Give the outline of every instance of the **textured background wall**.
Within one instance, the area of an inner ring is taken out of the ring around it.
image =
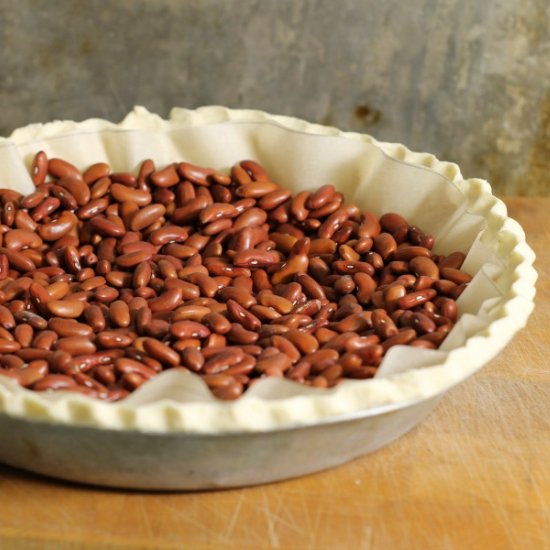
[[[0,135],[8,135],[14,128],[33,122],[62,118],[82,119],[96,115],[118,121],[136,103],[165,116],[172,106],[194,107],[207,104],[257,108],[372,134],[379,139],[402,142],[416,150],[427,150],[444,159],[459,162],[465,175],[489,178],[498,192],[512,194],[550,194],[550,2],[546,0],[384,0],[116,0],[0,0]]]

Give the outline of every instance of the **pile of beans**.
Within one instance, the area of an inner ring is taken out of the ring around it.
[[[267,376],[282,377],[319,388],[332,387],[344,379],[372,378],[386,351],[397,344],[433,349],[440,345],[457,319],[456,300],[472,277],[460,269],[465,256],[457,251],[445,257],[431,252],[435,240],[394,212],[379,217],[344,203],[344,196],[331,185],[293,195],[275,183],[255,161],[241,161],[227,174],[181,162],[157,169],[151,160],[144,160],[137,175],[127,172],[113,173],[109,165],[98,162],[82,172],[69,162],[37,153],[30,172],[37,190],[26,196],[9,189],[0,189],[0,373],[35,391],[72,391],[111,401],[118,401],[165,369],[178,368],[198,374],[219,399],[236,399],[259,379]]]

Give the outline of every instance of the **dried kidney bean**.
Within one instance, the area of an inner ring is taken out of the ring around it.
[[[122,399],[165,368],[178,368],[199,374],[217,398],[236,399],[259,378],[275,375],[319,388],[332,387],[345,378],[362,379],[373,377],[385,353],[397,344],[436,350],[457,320],[457,299],[473,277],[461,270],[465,257],[461,251],[444,256],[432,254],[434,239],[396,213],[374,214],[343,203],[343,196],[331,184],[295,194],[278,186],[258,163],[248,160],[235,165],[228,175],[183,162],[156,169],[152,160],[143,161],[137,177],[128,172],[112,173],[108,163],[94,163],[83,172],[64,159],[50,159],[42,151],[35,155],[30,172],[36,190],[26,197],[9,190],[0,190],[2,230],[0,254],[0,373],[35,391],[75,391],[111,402]]]

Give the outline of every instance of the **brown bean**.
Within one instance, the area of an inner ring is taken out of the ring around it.
[[[427,289],[433,287],[436,281],[432,278],[427,276],[421,275],[423,276],[418,277],[412,286],[413,290],[418,291]]]
[[[228,333],[231,329],[231,324],[229,320],[224,316],[219,313],[215,312],[210,312],[202,318],[202,324],[203,324],[214,333],[222,335]]]
[[[244,198],[260,198],[273,192],[278,190],[278,185],[274,183],[267,181],[262,181],[260,182],[246,183],[237,187],[236,192],[237,196]]]
[[[19,271],[22,272],[34,271],[36,267],[33,261],[22,253],[13,250],[9,250],[5,248],[0,248],[0,254],[4,255],[7,259],[10,267]]]
[[[110,318],[113,324],[118,327],[125,328],[129,326],[131,321],[130,312],[129,308],[127,303],[121,300],[114,300],[109,306]]]
[[[18,376],[19,382],[22,386],[29,388],[37,382],[47,376],[49,371],[47,362],[43,361],[33,361],[27,366],[16,370],[15,372]]]
[[[59,200],[62,207],[67,210],[74,210],[78,209],[78,203],[76,199],[72,193],[68,189],[56,184],[50,184],[49,186],[50,194]]]
[[[111,287],[122,288],[127,287],[132,279],[132,274],[123,271],[113,270],[107,273],[104,279],[103,283],[108,283]],[[89,290],[94,290],[99,288],[105,286],[104,284],[99,284],[96,282],[94,282],[94,286]],[[96,279],[95,277],[92,279]]]
[[[335,195],[335,199],[321,207],[317,209],[309,211],[309,220],[318,222],[318,227],[315,228],[321,227],[321,222],[319,221],[321,218],[325,218],[335,212],[341,207],[342,203],[342,199]]]
[[[352,219],[358,217],[359,213],[358,208],[352,204],[347,206],[343,206],[339,208],[328,217],[319,228],[318,235],[321,238],[331,238],[335,233],[348,219]]]
[[[109,205],[109,201],[105,198],[101,198],[93,199],[85,205],[79,208],[76,213],[79,219],[83,220],[87,220],[105,211]]]
[[[281,268],[272,275],[271,280],[274,285],[291,281],[298,273],[306,273],[309,265],[309,257],[305,254],[298,254],[291,258],[281,266]]]
[[[232,323],[231,328],[226,335],[229,340],[235,344],[246,345],[254,344],[258,340],[259,336],[256,332],[245,329],[242,324],[238,323]]]
[[[91,199],[90,189],[86,183],[84,182],[79,174],[78,176],[72,175],[67,175],[59,179],[58,182],[59,186],[65,188],[74,198],[79,206],[85,205]]]
[[[205,362],[204,356],[200,352],[200,351],[192,347],[187,347],[181,352],[181,356],[182,364],[194,372],[199,372],[202,368]]]
[[[308,202],[311,192],[307,191],[303,191],[296,194],[296,196],[292,199],[291,203],[290,210],[294,218],[299,221],[303,221],[309,216],[309,211],[306,207],[306,202]]]
[[[255,331],[259,329],[261,325],[261,321],[256,316],[246,309],[233,299],[229,299],[227,302],[228,315],[230,319],[241,324],[247,331]]]
[[[410,261],[417,258],[422,257],[427,258],[431,258],[431,251],[425,247],[419,246],[400,246],[394,251],[393,259],[399,261]]]
[[[447,268],[460,269],[465,259],[465,255],[461,252],[453,252],[444,258],[439,264],[439,269]]]
[[[403,226],[408,227],[409,225],[403,216],[396,213],[386,213],[380,217],[379,223],[385,232],[393,233]]]
[[[200,212],[199,217],[200,223],[207,224],[219,219],[224,218],[233,218],[239,214],[234,205],[230,204],[222,203],[215,203],[208,206]]]
[[[32,283],[29,287],[28,291],[30,300],[35,307],[39,313],[44,314],[48,311],[47,308],[47,302],[50,300],[50,296],[46,288],[36,283]]]
[[[90,219],[85,227],[91,235],[98,234],[105,237],[115,238],[124,236],[125,232],[125,227],[122,219],[113,214],[112,204],[105,211],[105,215],[96,216]]]
[[[313,256],[329,254],[331,255],[336,252],[337,245],[332,239],[324,238],[318,238],[311,241],[310,256]]]
[[[359,272],[365,273],[371,276],[375,274],[375,270],[372,265],[366,262],[359,261],[355,261],[337,260],[332,265],[334,271],[338,274],[344,275],[347,274],[353,275]]]
[[[137,180],[137,186],[140,190],[146,188],[149,181],[151,175],[155,170],[155,166],[154,162],[150,159],[145,159],[142,163],[139,169]]]
[[[283,353],[287,355],[293,365],[298,362],[301,358],[301,354],[298,348],[288,339],[282,336],[278,335],[272,335],[271,340],[273,346]]]
[[[80,171],[76,167],[70,163],[62,159],[57,158],[53,158],[48,161],[47,167],[49,174],[57,178],[62,178],[68,176],[80,177],[81,175]]]
[[[25,324],[21,324],[15,327],[14,334],[15,340],[19,343],[21,347],[25,348],[26,347],[30,347],[33,339],[34,333],[32,326]]]
[[[135,203],[138,207],[145,207],[152,203],[152,196],[150,192],[145,190],[130,188],[124,185],[115,183],[110,186],[110,192],[112,197],[120,203],[129,202]]]
[[[107,176],[111,173],[111,169],[109,165],[103,162],[99,162],[92,165],[86,169],[82,175],[83,180],[88,186],[100,179]]]
[[[23,277],[16,280],[7,281],[8,284],[4,286],[4,293],[6,300],[11,301],[20,297],[23,296],[26,291],[30,289],[33,284],[33,280],[28,277]]]
[[[132,218],[131,227],[132,231],[140,231],[156,222],[158,220],[165,214],[166,208],[164,205],[156,203],[157,204],[151,204],[140,209],[136,215]]]
[[[54,241],[60,239],[66,235],[75,227],[77,220],[73,214],[68,212],[63,212],[60,217],[52,221],[39,226],[38,231],[41,238],[45,241]]]
[[[180,355],[163,342],[150,338],[146,338],[143,343],[145,349],[147,353],[164,364],[171,366],[178,366],[180,363]]]
[[[98,180],[91,186],[90,191],[90,196],[92,200],[95,200],[105,196],[110,189],[112,182],[109,177],[103,177]]]
[[[98,302],[106,304],[109,304],[119,296],[119,292],[114,288],[104,285],[95,289],[94,294],[94,299]]]
[[[376,333],[383,339],[388,338],[397,334],[398,330],[393,321],[388,315],[386,311],[382,309],[375,309],[372,313],[372,319],[373,327]]]
[[[198,196],[188,201],[187,201],[185,205],[176,209],[172,214],[171,219],[172,223],[182,226],[196,222],[199,218],[200,212],[206,208],[209,204],[209,202],[207,198],[203,196]]]
[[[294,307],[292,302],[281,296],[276,295],[271,293],[262,293],[259,300],[262,305],[272,308],[282,315],[290,313]]]
[[[18,210],[15,215],[14,223],[16,228],[23,229],[33,232],[36,232],[38,225],[25,210]]]
[[[257,303],[256,299],[252,295],[248,290],[244,288],[230,287],[225,287],[218,292],[218,296],[223,300],[227,301],[231,299],[237,302],[241,306],[246,309],[248,309],[253,305]]]
[[[187,180],[197,185],[208,185],[208,177],[212,175],[214,171],[210,169],[200,167],[187,162],[183,162],[178,164],[177,169],[180,175]]]
[[[142,363],[133,359],[122,357],[115,360],[115,371],[127,378],[125,378],[126,382],[129,386],[129,389],[134,389],[140,386],[144,381],[154,377],[156,373],[153,369]],[[137,374],[138,378],[130,377]]]
[[[284,333],[284,337],[288,339],[302,354],[306,355],[314,352],[318,350],[319,345],[318,341],[311,335],[300,331],[295,329],[292,329]]]
[[[256,371],[263,374],[268,372],[273,369],[283,372],[289,369],[292,365],[291,359],[284,353],[279,352],[264,358],[260,358],[257,362],[256,367]]]
[[[92,341],[88,337],[78,336],[68,337],[60,338],[55,345],[55,349],[68,352],[71,355],[80,355],[96,352],[96,347]]]
[[[133,275],[133,284],[134,288],[139,288],[146,287],[149,283],[151,279],[152,275],[152,269],[150,263],[144,262],[137,265]]]
[[[93,333],[92,328],[86,324],[74,321],[76,320],[57,317],[54,317],[48,320],[48,327],[61,337],[77,336],[90,337]]]
[[[373,240],[375,249],[385,261],[392,258],[394,254],[397,249],[397,244],[395,240],[391,234],[383,232],[375,236]]]
[[[47,175],[48,171],[48,159],[46,154],[44,151],[40,151],[34,156],[31,168],[31,178],[35,186],[39,186],[43,184]]]
[[[14,317],[17,323],[27,323],[31,325],[35,329],[42,330],[47,327],[47,322],[44,318],[37,314],[31,311],[25,310],[20,311],[14,311]]]
[[[439,268],[435,262],[430,258],[421,256],[417,256],[409,261],[409,267],[416,275],[421,276],[425,276],[430,277],[433,279],[439,279]]]
[[[76,300],[49,300],[46,305],[51,314],[63,318],[76,318],[82,315],[85,306],[84,302]]]
[[[441,278],[451,281],[456,284],[459,285],[466,283],[468,283],[472,280],[472,276],[467,273],[455,268],[451,267],[444,267],[446,266],[440,268],[440,274]]]
[[[23,229],[13,229],[4,234],[4,245],[9,249],[17,251],[26,248],[40,248],[43,243],[41,238],[35,233],[31,231]]]
[[[187,321],[179,321],[171,325],[170,330],[171,334],[175,337],[180,339],[187,338],[207,338],[210,334],[210,330],[204,325],[200,323],[186,320]]]
[[[60,374],[48,374],[34,383],[31,388],[36,391],[40,391],[57,390],[69,388],[72,389],[77,385],[75,381],[72,377],[66,375]]]
[[[62,205],[59,199],[55,197],[49,197],[44,199],[42,203],[35,207],[32,213],[31,218],[34,222],[38,222],[42,221],[58,209]]]
[[[103,349],[123,349],[131,345],[134,339],[131,335],[123,332],[112,330],[113,331],[107,330],[108,331],[103,331],[97,334],[95,340]],[[82,353],[92,353],[96,350],[94,345],[94,351],[79,352]]]
[[[406,345],[416,339],[417,335],[414,329],[404,329],[400,331],[392,336],[384,340],[382,346],[385,352],[392,347],[398,345]]]
[[[226,370],[230,367],[239,363],[244,357],[244,352],[239,347],[233,347],[216,354],[204,362],[203,371],[207,374],[217,374]]]
[[[397,302],[398,307],[402,309],[410,309],[419,305],[421,305],[435,297],[437,293],[434,289],[430,289],[423,290],[409,293],[399,299]]]
[[[182,303],[183,297],[181,288],[176,288],[167,290],[160,296],[156,298],[149,300],[148,305],[152,312],[161,311],[171,311],[175,309]]]
[[[199,322],[203,322],[205,316],[211,314],[211,309],[207,307],[193,304],[189,305],[184,305],[177,308],[171,316],[171,321],[173,322],[183,320],[190,320]]]
[[[267,216],[266,211],[259,208],[250,208],[238,216],[238,218],[234,221],[233,225],[233,229],[237,231],[247,227],[256,227],[260,226],[266,222]]]
[[[138,250],[124,254],[120,256],[116,259],[116,263],[121,267],[126,268],[130,268],[136,266],[145,262],[151,258],[153,254],[150,250],[145,247],[141,250]]]
[[[102,312],[100,307],[95,305],[91,305],[84,309],[84,317],[86,318],[86,322],[91,326],[94,332],[98,332],[104,329],[106,325],[105,317]]]
[[[305,273],[300,273],[296,275],[296,280],[301,286],[305,294],[310,298],[322,300],[326,299],[325,293],[323,289],[319,283],[309,275]]]
[[[151,181],[158,187],[171,187],[177,184],[181,180],[175,166],[173,165],[169,165],[164,168],[160,170],[152,172],[150,176]]]
[[[436,331],[436,326],[434,322],[428,317],[419,312],[413,314],[410,322],[410,326],[420,335],[430,333]]]
[[[13,340],[9,340],[3,339],[0,338],[0,353],[11,353],[17,351],[21,349],[21,344],[18,342]]]
[[[69,245],[64,248],[63,257],[64,262],[67,269],[70,272],[78,274],[82,273],[83,269],[80,260],[80,255],[78,250],[73,246]],[[91,270],[91,276],[95,275],[94,274],[93,270]]]
[[[333,185],[327,184],[329,185],[323,185],[308,198],[306,205],[308,209],[313,210],[320,208],[332,200],[336,191]]]
[[[200,293],[208,297],[214,297],[218,291],[218,286],[213,278],[203,273],[198,272],[191,274],[187,277],[188,281],[197,285],[200,289]]]
[[[277,189],[263,196],[258,202],[259,207],[267,211],[272,210],[277,207],[286,202],[291,196],[291,192],[285,189]]]
[[[456,322],[458,312],[457,307],[456,301],[450,298],[438,298],[438,306],[440,310],[442,316],[450,319],[453,323]]]
[[[270,177],[262,166],[255,161],[251,160],[244,160],[239,163],[239,166],[247,172],[254,181],[270,181]]]
[[[32,347],[47,350],[51,350],[57,340],[58,340],[59,336],[57,333],[52,330],[44,330],[37,333],[32,342]]]

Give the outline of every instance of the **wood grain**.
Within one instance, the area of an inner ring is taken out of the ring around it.
[[[278,549],[478,549],[550,548],[550,338],[550,286],[548,275],[550,267],[550,199],[509,199],[510,214],[521,222],[536,253],[539,276],[537,307],[527,326],[495,360],[463,384],[450,392],[425,422],[389,447],[334,470],[292,481],[247,489],[185,494],[148,494],[90,488],[58,482],[0,466],[0,549],[108,548]]]

